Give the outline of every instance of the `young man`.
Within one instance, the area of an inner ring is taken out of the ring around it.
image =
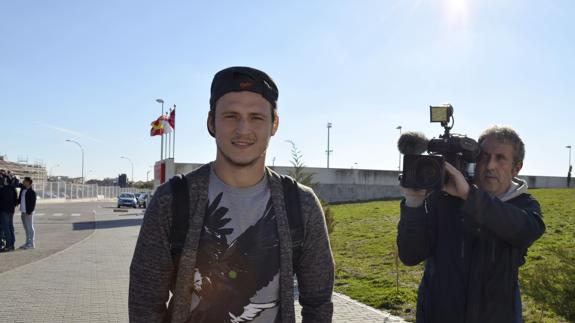
[[[207,122],[208,131],[215,138],[217,151],[216,160],[184,176],[189,188],[189,226],[178,266],[172,262],[170,240],[173,194],[171,185],[165,184],[157,189],[146,212],[130,269],[129,314],[131,322],[295,322],[293,284],[293,274],[297,275],[303,322],[331,322],[333,307],[331,300],[334,278],[334,265],[322,208],[311,188],[298,185],[299,205],[288,205],[293,208],[301,208],[304,235],[300,255],[296,257],[293,251],[283,186],[280,176],[265,166],[266,151],[270,138],[276,133],[279,123],[277,108],[278,89],[270,77],[262,71],[246,67],[231,67],[218,72],[212,80],[210,106]],[[173,294],[168,310],[166,305],[170,290]]]
[[[24,249],[35,249],[35,232],[33,224],[33,213],[35,209],[36,201],[36,194],[32,187],[33,180],[29,177],[25,177],[22,184],[20,193],[20,197],[18,198],[18,202],[20,205],[21,217],[23,225],[25,230],[26,236],[26,242],[19,248]]]
[[[463,322],[467,323],[480,322],[500,323],[522,322],[521,305],[518,281],[518,268],[524,263],[528,247],[543,234],[545,228],[538,202],[527,191],[527,183],[516,177],[522,167],[525,151],[523,142],[512,128],[495,126],[486,130],[478,139],[483,151],[476,166],[475,185],[470,185],[456,168],[446,162],[447,181],[442,192],[431,192],[402,188],[405,198],[402,202],[397,241],[400,259],[407,265],[415,265],[426,260],[425,271],[419,288],[416,318],[418,322],[435,323]]]

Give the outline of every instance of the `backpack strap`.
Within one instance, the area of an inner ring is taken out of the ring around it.
[[[186,178],[182,174],[178,174],[170,179],[170,183],[172,191],[172,222],[170,236],[170,250],[173,262],[177,266],[185,242],[189,224],[189,207],[190,201],[189,196],[189,192]]]
[[[304,237],[304,229],[298,185],[296,181],[291,177],[284,175],[280,175],[282,181],[284,192],[284,198],[292,243],[292,256],[294,272],[298,265],[301,257]]]

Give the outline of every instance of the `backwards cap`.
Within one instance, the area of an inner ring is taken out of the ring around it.
[[[278,88],[269,75],[262,71],[248,67],[236,67],[227,68],[216,73],[211,84],[210,111],[214,111],[216,102],[220,97],[229,92],[250,91],[261,95],[272,104],[274,110],[277,106],[278,92]]]

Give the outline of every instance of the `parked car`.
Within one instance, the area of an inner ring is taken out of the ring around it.
[[[138,207],[146,208],[150,197],[149,193],[143,192],[144,193],[140,193],[137,197],[138,205]]]
[[[117,207],[120,208],[123,206],[129,206],[135,208],[139,207],[138,206],[138,202],[135,194],[133,193],[122,193],[118,196],[118,200]]]

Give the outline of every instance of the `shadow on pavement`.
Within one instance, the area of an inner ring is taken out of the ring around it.
[[[139,218],[137,219],[127,219],[113,220],[95,221],[77,222],[73,224],[73,230],[85,230],[104,229],[124,227],[131,226],[141,226],[143,219]]]

